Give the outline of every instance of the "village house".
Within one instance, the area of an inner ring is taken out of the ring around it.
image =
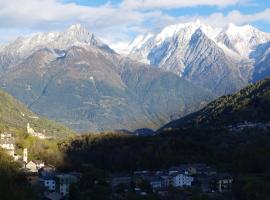
[[[231,192],[234,179],[231,175],[227,174],[216,174],[211,180],[211,191],[214,192],[224,193],[227,192]]]
[[[171,182],[170,182],[173,187],[189,187],[191,186],[193,181],[194,181],[194,178],[192,176],[188,175],[183,171],[184,172],[178,172],[170,174],[171,179],[170,177]]]
[[[81,174],[76,172],[64,173],[58,173],[56,172],[54,167],[52,166],[46,166],[39,171],[40,177],[40,181],[44,190],[44,196],[49,199],[55,200],[62,199],[69,196],[69,193],[71,184],[75,184],[80,180]]]
[[[67,196],[69,195],[70,185],[74,183],[76,183],[80,180],[74,175],[68,174],[58,174],[55,176],[56,180],[56,191],[61,194],[62,197]]]
[[[49,173],[45,174],[42,178],[44,185],[45,188],[49,191],[55,191],[56,189],[56,175],[53,173]]]
[[[32,172],[39,172],[37,171],[45,166],[45,164],[43,161],[37,160],[33,160],[35,161],[30,161],[26,164],[25,168],[29,171]]]
[[[38,137],[40,139],[46,139],[49,137],[45,137],[47,136],[42,133],[36,132],[35,131],[33,128],[32,129],[29,123],[27,123],[27,132],[30,136],[31,135],[35,137]]]
[[[216,169],[203,163],[196,163],[194,164],[184,164],[179,166],[171,167],[169,170],[169,174],[177,172],[183,172],[187,175],[197,175],[206,174],[211,175],[216,174]]]
[[[49,191],[55,191],[56,189],[56,168],[54,166],[50,165],[47,165],[43,167],[39,170],[39,173],[45,189]]]
[[[56,168],[54,166],[50,165],[45,165],[45,166],[40,169],[42,170],[39,170],[39,171],[41,175],[42,176],[46,176],[44,175],[53,173],[55,174],[56,172]]]
[[[112,188],[113,188],[119,185],[130,187],[132,182],[137,183],[141,180],[144,180],[148,182],[154,192],[159,193],[166,194],[169,187],[182,188],[190,187],[194,184],[200,185],[203,192],[223,192],[230,191],[232,184],[233,180],[231,176],[224,176],[224,174],[219,174],[216,168],[202,163],[195,164],[186,164],[178,166],[172,167],[168,170],[148,171],[147,170],[141,171],[134,171],[133,176],[127,175],[119,175],[113,176],[112,181]],[[142,189],[140,188],[136,188],[137,190]]]
[[[45,163],[43,161],[39,160],[34,160],[33,162],[35,163],[38,170],[44,167],[45,167]]]
[[[8,132],[5,132],[0,134],[0,147],[1,147],[5,150],[6,150],[7,153],[14,158],[15,154],[15,140],[12,136],[12,134]]]
[[[36,165],[33,161],[29,161],[26,165],[25,167],[28,171],[33,172],[38,172],[37,166]]]

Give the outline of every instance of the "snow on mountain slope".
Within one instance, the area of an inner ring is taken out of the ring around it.
[[[144,62],[147,62],[156,65],[163,65],[166,61],[177,48],[179,49],[177,53],[181,54],[177,57],[183,57],[188,47],[189,42],[193,33],[200,27],[209,38],[214,39],[220,30],[218,29],[214,29],[207,25],[202,24],[199,20],[195,22],[193,22],[182,24],[172,25],[164,28],[160,33],[156,35],[150,34],[146,34],[146,36],[138,36],[129,46],[129,56],[130,56]],[[180,45],[176,44],[176,40],[180,44]],[[161,57],[164,56],[164,58]]]
[[[189,47],[185,55],[184,60],[184,66],[186,66],[183,75],[186,78],[197,84],[209,89],[215,93],[219,95],[226,94],[244,87],[247,83],[243,78],[241,73],[238,69],[236,64],[234,60],[227,56],[222,49],[217,46],[215,42],[207,37],[201,29],[197,29],[195,33],[193,34],[189,44]]]
[[[64,50],[73,46],[86,47],[95,47],[109,51],[114,52],[108,46],[98,39],[96,38],[94,34],[90,32],[79,24],[75,24],[77,25],[73,25],[65,31],[63,32],[38,33],[30,37],[25,37],[27,38],[21,37],[17,38],[14,42],[0,48],[0,61],[5,64],[12,63],[12,62],[28,56],[34,52],[40,49],[45,48],[57,49]]]
[[[215,28],[197,21],[188,23],[172,25],[164,28],[160,33],[143,36],[137,38],[125,48],[126,53],[128,51],[128,56],[136,60],[154,65],[155,66],[175,73],[188,79],[196,83],[205,85],[205,83],[210,81],[214,85],[208,85],[208,89],[216,91],[219,94],[233,92],[239,89],[252,80],[252,73],[254,73],[254,67],[263,53],[267,49],[261,48],[258,51],[258,46],[262,45],[270,41],[270,34],[261,31],[249,25],[241,26],[230,24],[226,27],[222,28]],[[231,90],[224,83],[222,88],[218,91],[219,84],[225,80],[230,80]],[[194,44],[195,38],[200,42],[196,45],[203,44],[204,46],[200,45],[200,49],[195,49],[199,47]],[[202,34],[198,35],[198,29]]]
[[[261,31],[249,25],[242,26],[238,26],[231,24],[224,28],[214,28],[208,25],[204,24],[197,20],[198,21],[183,24],[179,24],[173,25],[166,27],[159,33],[155,35],[151,34],[151,37],[146,37],[150,34],[146,34],[146,36],[140,36],[130,43],[128,47],[124,48],[129,50],[129,56],[142,60],[146,60],[151,61],[148,54],[152,51],[152,49],[158,48],[160,49],[169,44],[167,43],[175,42],[175,39],[178,38],[179,46],[177,47],[182,49],[182,53],[186,50],[191,37],[195,32],[196,30],[200,28],[208,38],[212,40],[229,55],[239,59],[245,59],[249,58],[250,53],[254,50],[257,45],[270,41],[270,34]],[[137,52],[145,52],[141,54]],[[154,64],[160,64],[158,63],[151,63]],[[145,45],[150,43],[150,45]],[[161,65],[165,62],[161,63]]]
[[[256,46],[267,42],[270,41],[270,34],[268,33],[261,32],[261,31],[249,25],[241,26],[237,26],[233,24],[229,24],[229,26],[219,34],[217,38],[217,42],[220,43],[224,44],[227,48],[233,51],[239,55],[240,57],[248,59],[250,55],[251,52],[255,50]]]
[[[121,41],[117,42],[114,42],[110,44],[109,45],[111,49],[112,49],[117,53],[121,55],[124,55],[125,56],[130,52],[129,47],[130,42],[126,41]]]

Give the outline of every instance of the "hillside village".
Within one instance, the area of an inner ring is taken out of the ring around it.
[[[146,170],[136,171],[129,173],[111,174],[106,180],[107,184],[111,186],[111,192],[116,194],[121,193],[125,193],[132,190],[139,196],[145,196],[150,193],[154,193],[160,196],[166,196],[171,188],[185,190],[195,186],[200,187],[203,192],[213,194],[231,192],[234,179],[233,175],[220,173],[213,167],[201,163],[199,164],[186,164],[175,166],[165,170],[151,171]],[[53,200],[59,200],[68,197],[69,195],[71,185],[78,184],[82,175],[81,173],[72,171],[64,173],[58,170],[53,166],[48,164],[41,160],[29,160],[27,148],[24,148],[22,155],[16,155],[16,147],[15,138],[13,137],[11,132],[1,132],[0,145],[8,154],[14,158],[14,160],[20,164],[21,170],[25,175],[29,183],[40,192],[45,198]],[[32,132],[30,126],[27,125],[28,131]],[[39,139],[45,139],[43,136]]]
[[[171,188],[176,188],[184,190],[190,188],[194,186],[200,187],[203,192],[208,193],[224,193],[231,192],[234,180],[233,176],[227,173],[219,173],[215,168],[202,163],[195,164],[185,164],[177,166],[172,167],[166,170],[152,171],[145,170],[141,171],[135,171],[131,174],[117,174],[112,176],[111,186],[114,191],[119,191],[126,192],[130,189],[143,196],[148,194],[146,192],[153,192],[157,194],[162,196],[166,196]],[[133,184],[133,188],[129,188],[132,186]],[[149,186],[147,189],[147,185]]]
[[[270,200],[270,0],[81,0],[0,0],[0,196],[0,200]]]
[[[40,139],[49,139],[49,137],[47,137],[44,133],[36,132],[32,127],[31,129],[30,123],[27,123],[27,132],[30,136],[31,135],[35,137],[38,137]],[[45,133],[45,130],[44,131]]]
[[[16,162],[20,164],[20,168],[26,177],[28,182],[34,187],[42,190],[44,195],[49,199],[55,200],[60,199],[65,196],[69,193],[69,186],[73,183],[79,182],[79,173],[63,173],[57,172],[56,168],[51,165],[45,164],[45,162],[41,160],[28,160],[28,152],[27,148],[23,148],[23,155],[16,155],[16,148],[15,139],[10,132],[2,132],[0,135],[0,147],[4,149]],[[38,137],[41,139],[47,138],[37,134],[33,134],[33,129],[30,128],[31,135]],[[29,133],[29,123],[27,127]]]

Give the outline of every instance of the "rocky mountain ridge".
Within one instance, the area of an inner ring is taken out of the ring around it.
[[[18,41],[6,46],[0,54],[1,59],[0,86],[24,103],[36,113],[62,123],[80,132],[91,131],[117,130],[122,129],[135,130],[142,127],[155,129],[169,121],[198,109],[214,98],[211,92],[184,79],[172,73],[143,64],[117,54],[93,35],[81,26],[76,25],[61,33],[53,34],[49,33],[38,35]]]
[[[139,36],[127,46],[124,47],[128,57],[147,63],[174,73],[191,81],[196,84],[202,85],[216,94],[221,95],[235,92],[252,82],[259,80],[262,75],[256,75],[259,73],[265,72],[263,77],[269,76],[268,67],[264,61],[269,53],[270,34],[261,31],[256,28],[249,25],[242,26],[238,26],[231,24],[224,28],[215,28],[198,21],[182,24],[178,24],[165,27],[159,34],[148,33],[144,36]],[[223,82],[228,83],[228,86],[221,83]],[[208,79],[215,80],[209,82]]]

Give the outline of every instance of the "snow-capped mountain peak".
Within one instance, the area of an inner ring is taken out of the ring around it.
[[[171,25],[166,27],[157,35],[156,40],[157,45],[158,45],[165,41],[166,39],[174,37],[180,35],[186,35],[189,39],[193,33],[198,29],[200,28],[208,37],[213,38],[214,38],[219,31],[220,30],[215,29],[208,25],[203,24],[201,21],[197,20],[198,21],[181,24]]]
[[[191,38],[198,28],[210,39],[216,43],[219,48],[223,49],[225,53],[230,55],[239,60],[244,59],[249,59],[250,53],[260,44],[270,41],[270,33],[265,33],[250,25],[238,26],[234,24],[230,23],[225,28],[219,27],[213,27],[202,22],[198,20],[197,21],[179,24],[171,25],[164,28],[159,33],[155,34],[150,33],[143,36],[139,36],[132,42],[128,45],[125,46],[125,52],[133,57],[137,59],[148,63],[152,61],[147,56],[155,49],[161,49],[164,44],[166,45],[178,42],[178,48],[181,48],[182,56],[184,56],[184,53],[188,47]]]
[[[260,44],[266,43],[266,42],[270,41],[270,34],[268,33],[263,32],[254,27],[250,25],[238,26],[234,24],[231,23],[218,35],[217,42],[222,42],[229,49],[233,51],[239,55],[242,58],[248,59],[251,52]]]
[[[66,31],[62,32],[37,33],[31,36],[27,37],[19,37],[13,42],[7,45],[2,48],[2,52],[14,56],[24,57],[29,55],[33,52],[39,49],[43,48],[47,48],[64,50],[73,46],[88,47],[92,46],[99,47],[105,47],[106,45],[101,41],[95,37],[95,35],[79,24],[77,24],[69,27]]]
[[[225,27],[213,27],[198,20],[193,22],[171,25],[164,28],[158,33],[154,34],[148,34],[138,37],[125,48],[125,52],[129,52],[128,56],[138,61],[148,63],[162,69],[170,71],[197,83],[202,84],[215,92],[221,92],[221,93],[239,89],[240,85],[245,85],[251,80],[255,65],[258,59],[262,57],[260,52],[264,52],[265,47],[259,48],[266,43],[270,43],[270,34],[261,31],[250,25],[238,26],[234,24],[229,24]],[[233,82],[228,88],[226,81]]]
[[[156,65],[163,65],[176,49],[178,53],[178,57],[184,57],[186,51],[189,45],[192,36],[199,28],[209,39],[215,40],[216,36],[220,33],[221,29],[219,28],[212,28],[211,26],[203,24],[201,21],[197,20],[197,21],[188,23],[178,24],[168,26],[161,30],[161,32],[157,34],[148,33],[147,35],[139,36],[125,48],[125,52],[133,58],[141,61],[146,63],[150,63]],[[159,57],[164,54],[164,59]],[[154,54],[158,54],[155,57]],[[151,60],[151,56],[153,59]]]
[[[80,24],[73,24],[75,25],[71,25],[68,29],[68,31],[74,31],[87,30]]]
[[[155,35],[151,33],[147,33],[146,35],[140,35],[134,40],[135,41],[131,43],[130,46],[131,49],[134,50],[142,48],[145,43]]]
[[[92,44],[97,42],[99,43],[102,41],[97,41],[97,40],[94,34],[89,31],[84,27],[80,24],[76,24],[69,27],[66,32],[61,33],[59,36],[60,40],[62,40],[63,44],[65,41],[66,40],[71,43],[76,44],[76,43],[85,44]]]

